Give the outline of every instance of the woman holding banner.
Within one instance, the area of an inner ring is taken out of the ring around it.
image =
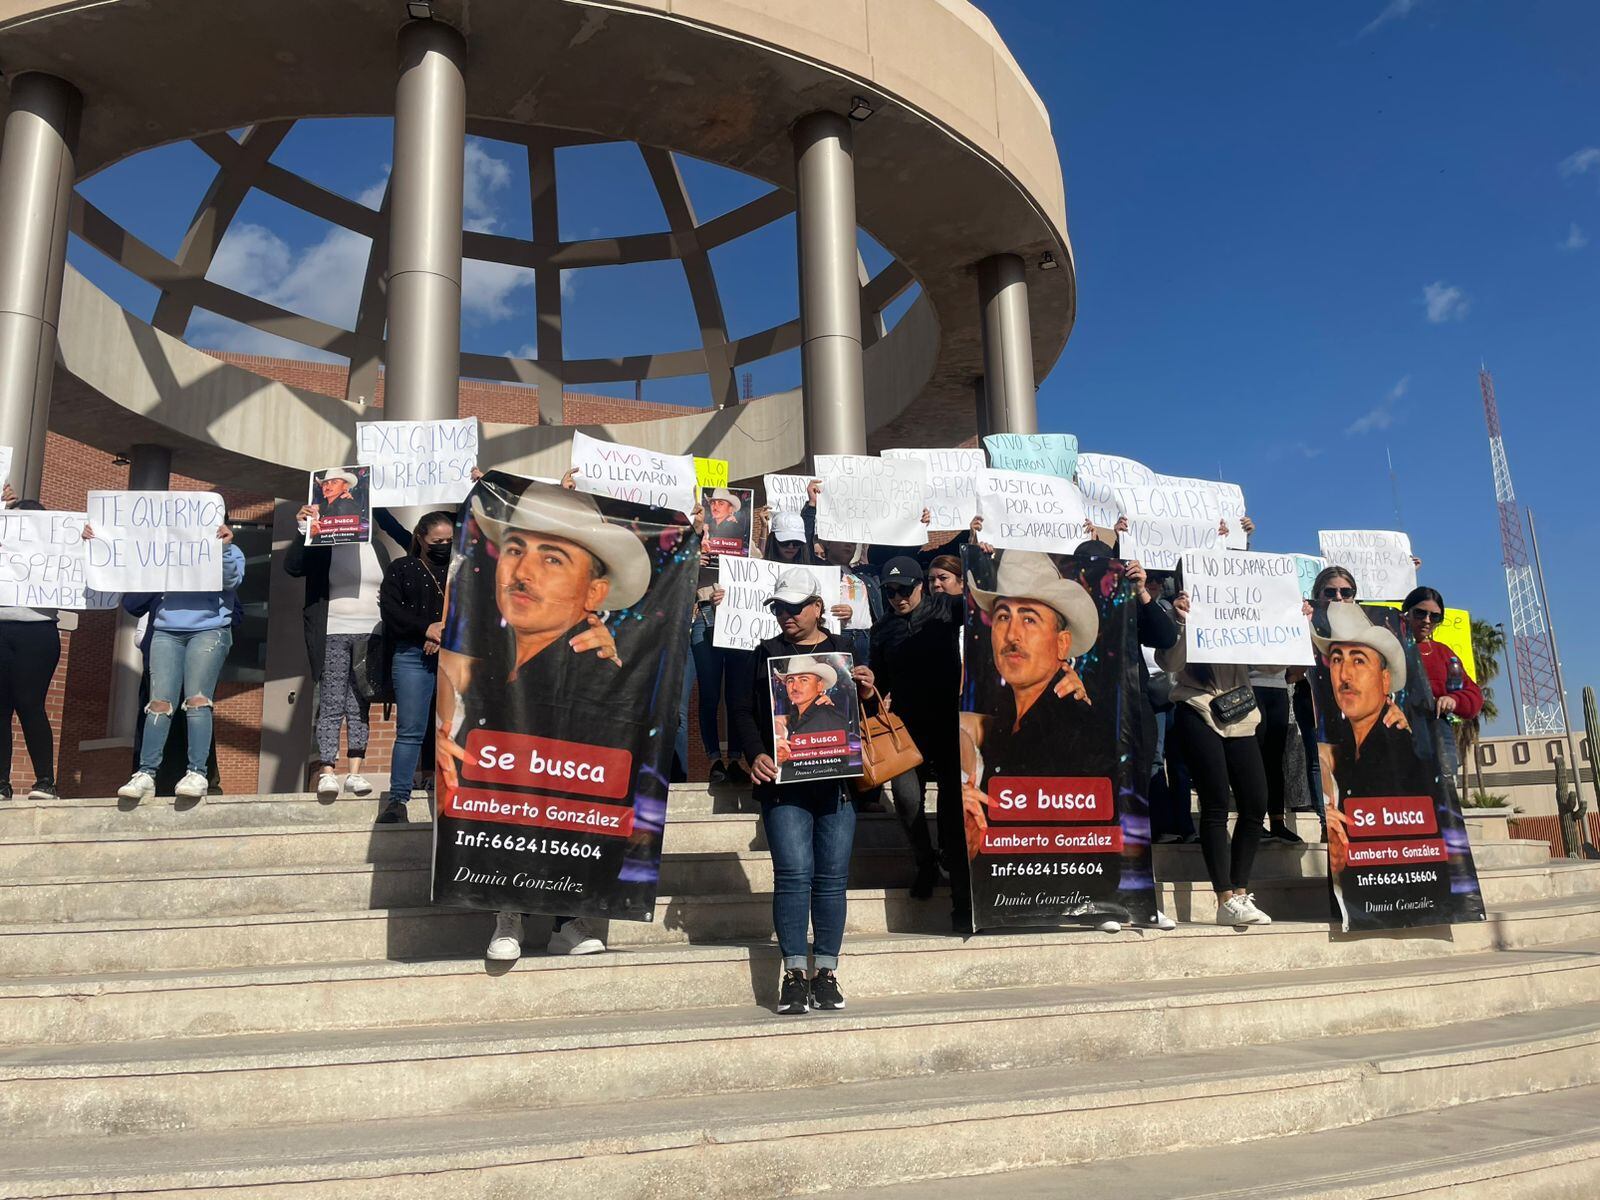
[[[1435,697],[1437,715],[1441,718],[1451,717],[1463,721],[1471,721],[1479,716],[1483,708],[1483,697],[1480,688],[1468,674],[1454,650],[1435,639],[1435,631],[1444,619],[1444,605],[1440,592],[1422,585],[1409,593],[1402,604],[1402,612]]]

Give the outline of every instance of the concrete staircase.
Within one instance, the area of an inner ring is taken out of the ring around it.
[[[834,1195],[1203,1197],[1444,1195],[1593,1197],[1600,1183],[1600,863],[1550,862],[1544,843],[1488,839],[1475,847],[1491,921],[1403,936],[1330,936],[1320,849],[1264,846],[1256,895],[1278,923],[1246,932],[1188,923],[1172,933],[1067,931],[948,937],[948,900],[910,901],[908,856],[893,818],[869,813],[860,820],[843,978],[850,1008],[833,1016],[773,1017],[779,963],[770,936],[770,862],[749,797],[681,788],[672,797],[658,922],[610,926],[611,953],[574,961],[531,954],[508,971],[481,959],[492,918],[427,905],[430,828],[418,803],[410,826],[372,826],[377,803],[279,796],[214,799],[180,812],[169,799],[128,808],[113,801],[13,802],[0,807],[0,1198],[220,1191],[244,1196],[765,1198],[827,1191]],[[1211,919],[1197,846],[1157,848],[1166,910]]]

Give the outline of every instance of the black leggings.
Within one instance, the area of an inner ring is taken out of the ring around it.
[[[1219,892],[1246,889],[1263,829],[1267,788],[1259,745],[1254,736],[1222,737],[1187,703],[1178,704],[1175,727],[1200,807],[1199,835],[1204,858],[1213,888]],[[1238,813],[1230,845],[1227,826],[1230,787]]]
[[[1286,782],[1284,766],[1287,741],[1291,726],[1290,693],[1286,688],[1258,687],[1253,689],[1261,719],[1255,734],[1261,751],[1267,792],[1266,810],[1273,822],[1280,824],[1286,820]]]
[[[60,655],[59,633],[55,622],[0,621],[0,781],[10,781],[13,754],[12,719],[14,713],[21,724],[27,749],[37,781],[54,782],[53,735],[46,712],[45,701]]]

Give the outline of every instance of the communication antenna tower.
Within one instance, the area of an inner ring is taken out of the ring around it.
[[[1514,696],[1514,705],[1519,715],[1519,732],[1530,734],[1564,733],[1565,729],[1550,633],[1532,565],[1528,557],[1520,507],[1516,499],[1504,444],[1492,377],[1486,367],[1481,367],[1479,379],[1487,424],[1495,494],[1499,516],[1503,558],[1509,598],[1520,697]]]
[[[754,397],[754,391],[753,372],[749,371],[744,371],[741,377],[741,399],[746,402],[751,401]]]

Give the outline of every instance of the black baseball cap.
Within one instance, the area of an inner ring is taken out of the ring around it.
[[[880,579],[883,585],[903,584],[910,587],[923,580],[923,570],[921,565],[916,559],[905,556],[899,556],[889,560],[882,569]]]

